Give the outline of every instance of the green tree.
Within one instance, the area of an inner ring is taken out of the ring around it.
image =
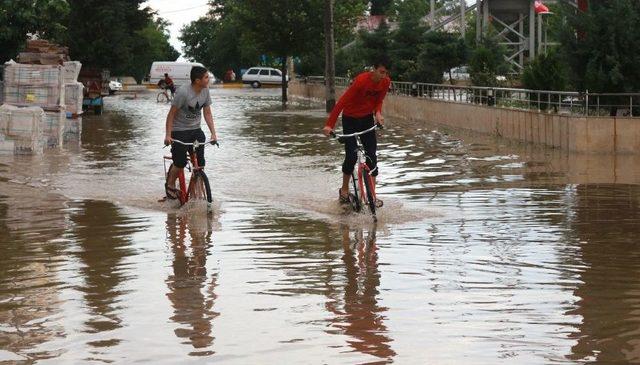
[[[525,69],[522,75],[522,81],[525,88],[533,90],[544,90],[563,91],[567,88],[568,73],[566,65],[559,55],[557,51],[551,51],[546,54],[538,55]],[[546,92],[539,94],[532,94],[530,99],[534,102],[541,101],[537,108],[545,111],[549,106],[549,102],[556,102],[558,98],[551,100],[552,96]]]
[[[24,46],[26,42],[28,34],[37,34],[40,38],[50,40],[55,42],[62,43],[66,36],[67,29],[64,22],[69,11],[69,4],[64,0],[0,0],[0,63],[4,63],[10,59],[15,59],[19,52]]]
[[[458,35],[444,32],[431,32],[426,35],[420,47],[420,51],[417,61],[417,66],[412,78],[414,81],[418,81],[432,83],[441,83],[443,73],[466,62],[467,56],[467,47],[463,40]]]
[[[389,59],[391,47],[391,33],[387,23],[383,21],[377,29],[372,32],[368,32],[363,30],[359,32],[358,36],[359,40],[357,44],[358,50],[365,65],[369,66],[379,59]]]
[[[522,81],[525,88],[535,90],[543,90],[562,91],[567,88],[568,73],[565,62],[556,51],[551,51],[546,54],[538,55],[525,69],[522,75]]]
[[[254,66],[259,63],[261,53],[273,56],[272,52],[267,52],[255,41],[253,26],[247,26],[241,21],[239,12],[235,5],[234,0],[215,0],[209,2],[210,9],[207,15],[185,26],[182,30],[179,38],[185,45],[184,49],[185,55],[189,58],[203,63],[217,75],[223,74],[227,69],[232,68],[239,74],[240,69]],[[322,25],[322,1],[314,0],[310,2],[318,16],[311,21],[307,19],[304,25],[313,30],[307,33],[314,33],[310,38],[306,39],[307,49],[292,56],[297,56],[296,69],[303,74],[321,74],[324,69],[324,48],[323,43],[324,31]],[[349,41],[353,36],[353,30],[356,24],[358,16],[364,13],[365,5],[361,0],[341,0],[334,5],[334,26],[336,43],[341,44]]]
[[[163,60],[174,61],[180,56],[180,53],[172,47],[169,43],[168,21],[161,18],[149,21],[146,27],[136,33],[137,36],[134,41],[136,51],[133,56],[130,71],[132,75],[139,81],[143,80],[150,70],[150,65],[155,61]]]
[[[134,55],[145,50],[138,48],[142,42],[140,32],[149,25],[149,21],[154,17],[150,8],[139,9],[144,0],[114,0],[110,1],[94,0],[68,0],[71,10],[69,17],[69,45],[72,58],[80,61],[87,66],[110,69],[112,74],[129,74],[135,62]]]
[[[307,53],[315,43],[309,41],[316,39],[321,32],[322,26],[322,0],[282,0],[278,1],[258,0],[224,0],[223,2],[217,1],[212,1],[212,5],[219,4],[226,11],[232,11],[237,17],[238,23],[242,28],[242,36],[244,40],[253,44],[260,53],[280,59],[280,66],[282,73],[282,104],[286,107],[287,99],[287,85],[286,81],[287,71],[286,63],[289,57]]]
[[[417,58],[421,51],[420,46],[424,38],[427,27],[422,24],[421,18],[426,14],[427,8],[427,3],[422,0],[406,0],[394,2],[394,7],[398,22],[398,29],[391,34],[391,41],[389,53],[394,62],[392,73],[398,79],[402,81],[412,81],[411,78],[414,77],[417,70]]]
[[[637,91],[640,87],[640,54],[638,50],[640,46],[640,2],[633,0],[619,0],[615,1],[589,1],[589,9],[585,14],[565,6],[562,13],[568,18],[561,33],[562,50],[565,60],[570,64],[572,83],[579,89],[587,89],[593,92],[605,92],[616,93]]]
[[[216,14],[215,10],[207,15],[183,27],[179,39],[185,44],[184,49],[185,54],[188,58],[202,63],[218,77],[222,77],[227,70],[231,68],[238,74],[242,68],[255,65],[259,57],[259,53],[254,45],[243,35],[243,31],[233,13]]]
[[[373,16],[382,15],[386,15],[389,10],[390,9],[392,4],[392,0],[371,0],[370,3],[371,3],[370,14]]]
[[[504,49],[497,41],[494,37],[486,37],[471,53],[469,64],[470,77],[473,84],[477,86],[497,86],[497,81],[496,76],[506,74],[509,70],[509,66],[504,58],[505,53]]]

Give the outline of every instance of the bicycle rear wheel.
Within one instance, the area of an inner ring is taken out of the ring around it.
[[[157,101],[158,103],[163,102],[168,103],[170,100],[168,94],[165,92],[159,92],[157,96]]]
[[[209,180],[203,170],[199,170],[194,172],[192,179],[190,180],[188,192],[189,196],[189,200],[202,200],[211,203],[212,199]]]
[[[377,220],[376,215],[375,193],[374,192],[373,179],[369,173],[368,169],[362,169],[361,174],[362,182],[361,186],[364,186],[364,191],[361,192],[366,199],[366,204],[369,208],[369,209],[375,220]]]

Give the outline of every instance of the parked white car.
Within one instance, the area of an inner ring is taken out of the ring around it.
[[[122,83],[118,80],[110,80],[109,83],[109,94],[111,95],[115,93],[116,91],[120,91],[124,88],[123,87]]]
[[[258,88],[265,84],[275,84],[280,85],[282,82],[282,74],[280,70],[274,68],[264,67],[252,67],[247,70],[242,76],[242,80],[244,84],[250,84],[254,88]],[[289,81],[289,77],[287,74],[287,82]]]

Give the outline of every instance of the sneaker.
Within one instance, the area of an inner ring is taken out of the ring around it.
[[[376,208],[381,208],[384,204],[382,200],[376,198],[375,204]]]

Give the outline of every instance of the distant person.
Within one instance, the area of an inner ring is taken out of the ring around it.
[[[326,136],[330,135],[336,124],[338,117],[342,111],[342,125],[344,134],[350,134],[367,130],[375,125],[375,123],[384,124],[384,118],[381,113],[383,101],[389,89],[391,81],[388,75],[388,61],[379,61],[373,64],[373,70],[364,72],[358,75],[336,104],[326,122],[323,132]],[[341,204],[349,204],[349,181],[357,161],[356,146],[355,138],[347,138],[345,142],[345,157],[342,167],[343,177],[342,186],[339,190],[339,200]],[[372,173],[374,185],[378,174],[377,163],[377,141],[375,132],[360,135],[366,154],[371,159],[366,162]],[[383,203],[378,198],[376,205],[380,208]]]
[[[175,85],[173,81],[169,76],[167,72],[166,74],[165,72],[163,82],[164,80],[164,88],[170,90],[173,98],[175,95],[176,89]]]
[[[211,108],[211,99],[209,91],[209,72],[205,67],[195,66],[191,69],[190,75],[191,83],[183,85],[177,90],[166,120],[166,133],[164,139],[165,146],[171,144],[172,161],[176,168],[170,170],[167,180],[166,190],[167,198],[176,200],[178,191],[174,186],[179,173],[187,164],[187,152],[192,150],[193,146],[185,146],[172,140],[176,139],[185,143],[192,143],[196,141],[204,143],[206,138],[201,126],[201,118],[203,114],[206,123],[210,131],[212,144],[217,138]],[[196,151],[199,166],[205,167],[204,146],[200,146]]]
[[[230,72],[231,70],[230,74],[230,78],[231,82],[235,82],[236,80],[236,75],[235,73],[231,68]]]

